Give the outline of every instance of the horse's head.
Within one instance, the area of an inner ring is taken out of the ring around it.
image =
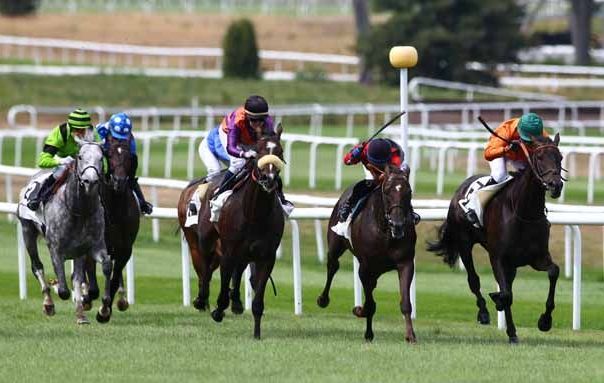
[[[109,167],[110,184],[113,190],[118,193],[123,192],[126,188],[132,165],[130,150],[128,141],[124,140],[120,140],[108,135],[107,138],[108,145],[107,152],[107,156]]]
[[[406,225],[415,225],[411,213],[411,199],[412,193],[410,185],[408,181],[408,173],[394,166],[386,166],[384,174],[384,179],[382,183],[382,200],[386,219],[392,238],[401,239],[404,235]]]
[[[101,178],[101,174],[103,154],[100,144],[97,143],[76,138],[76,141],[80,146],[76,161],[75,171],[79,187],[84,189],[86,194],[90,194],[98,185]]]
[[[533,137],[532,144],[532,150],[529,156],[529,163],[536,177],[543,187],[548,190],[552,198],[558,198],[561,193],[563,185],[563,179],[561,174],[562,166],[562,155],[558,147],[559,141],[559,134],[556,134],[553,141],[547,137]]]
[[[257,153],[257,158],[256,167],[254,171],[256,181],[265,191],[270,193],[276,189],[279,175],[284,166],[283,153],[283,149],[280,142],[280,137],[283,130],[279,123],[274,133],[260,136],[256,144],[255,150]]]

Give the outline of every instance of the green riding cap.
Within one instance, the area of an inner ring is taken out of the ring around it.
[[[518,125],[518,129],[521,139],[528,142],[532,141],[532,136],[543,136],[543,121],[537,114],[533,113],[529,113],[521,116]]]
[[[67,122],[71,128],[78,129],[84,129],[92,127],[91,118],[88,112],[82,109],[78,108],[69,114]]]

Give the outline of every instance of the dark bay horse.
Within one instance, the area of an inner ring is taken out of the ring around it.
[[[110,284],[110,294],[102,300],[102,305],[97,313],[96,318],[98,322],[105,323],[111,320],[113,299],[119,290],[119,298],[117,306],[120,311],[124,311],[130,306],[124,296],[123,279],[123,269],[131,257],[133,246],[138,233],[140,221],[140,210],[132,189],[130,181],[132,164],[129,143],[125,140],[118,140],[108,134],[106,154],[108,169],[105,182],[101,191],[102,199],[105,209],[105,227],[104,236],[108,254],[113,263],[113,271]],[[86,303],[98,297],[98,290],[94,263],[87,262],[86,272],[90,285]]]
[[[252,304],[252,311],[254,319],[254,337],[259,339],[261,335],[261,319],[264,309],[264,292],[276,260],[276,251],[282,238],[284,227],[284,214],[276,191],[280,181],[279,174],[283,164],[283,151],[280,143],[281,125],[278,125],[274,134],[259,136],[254,149],[258,154],[257,159],[249,160],[246,165],[247,175],[235,186],[234,191],[222,208],[219,220],[215,223],[209,222],[210,210],[208,199],[212,197],[215,186],[211,187],[202,199],[198,225],[199,250],[202,258],[214,253],[219,241],[221,254],[219,258],[221,279],[221,286],[217,302],[217,308],[210,314],[217,323],[224,319],[224,311],[229,307],[229,284],[234,273],[240,275],[248,264],[253,265],[252,284],[255,293]],[[210,273],[204,273],[201,286],[209,286]],[[212,264],[207,259],[206,264]]]
[[[105,299],[109,294],[109,281],[112,265],[107,253],[104,238],[101,234],[104,230],[103,210],[99,194],[99,188],[102,181],[102,164],[103,154],[100,144],[75,138],[80,148],[73,167],[70,171],[64,184],[60,186],[53,197],[44,206],[44,215],[46,224],[45,237],[58,282],[58,294],[63,301],[69,299],[70,292],[67,286],[64,265],[65,260],[74,259],[74,271],[72,275],[76,312],[77,324],[85,324],[89,322],[84,313],[81,286],[84,281],[84,270],[85,256],[89,256],[101,265],[106,280],[104,293]],[[45,278],[43,265],[38,254],[37,244],[38,230],[33,222],[19,216],[22,225],[24,241],[31,260],[33,273],[40,283],[44,297],[44,312],[50,316],[55,314],[54,304],[50,294],[50,287]],[[89,133],[87,138],[91,139],[93,134]]]
[[[328,251],[327,278],[324,290],[318,298],[316,303],[324,309],[329,303],[329,293],[332,281],[339,268],[339,258],[348,248],[360,262],[359,277],[362,283],[365,297],[364,306],[353,308],[353,315],[366,318],[366,330],[364,336],[367,341],[372,341],[374,337],[372,321],[376,308],[373,292],[381,275],[389,270],[397,270],[401,297],[400,308],[406,323],[405,341],[415,343],[416,339],[411,318],[412,307],[410,297],[410,287],[414,272],[414,265],[416,234],[412,212],[411,199],[412,192],[408,180],[408,173],[394,167],[386,167],[381,186],[371,192],[362,211],[351,222],[351,241],[328,229]],[[340,198],[333,210],[329,222],[330,228],[337,223],[339,206],[352,192],[351,186]]]
[[[504,311],[507,326],[506,330],[510,343],[517,343],[518,339],[512,316],[511,308],[513,301],[512,286],[518,267],[528,265],[536,270],[547,272],[550,284],[544,313],[539,317],[538,328],[542,331],[549,331],[552,325],[552,315],[556,283],[559,275],[559,267],[553,262],[548,247],[550,224],[545,215],[545,194],[548,190],[551,197],[556,199],[560,196],[563,185],[561,173],[562,156],[558,148],[559,137],[557,133],[553,141],[549,138],[534,138],[530,150],[523,146],[529,160],[529,168],[525,170],[495,195],[484,210],[484,228],[475,228],[464,218],[464,214],[458,202],[465,195],[465,191],[478,176],[471,177],[462,183],[456,192],[451,202],[447,218],[440,228],[438,234],[438,241],[428,244],[428,250],[444,257],[444,261],[452,267],[460,256],[467,272],[467,278],[470,289],[477,299],[478,313],[477,319],[482,324],[488,324],[490,320],[485,300],[480,291],[480,281],[473,264],[472,251],[474,244],[478,243],[483,246],[488,253],[495,278],[499,286],[500,292],[489,293],[498,311]]]
[[[196,224],[185,228],[185,222],[187,218],[188,205],[191,198],[199,186],[210,181],[203,177],[190,182],[180,195],[177,207],[178,219],[179,225],[187,242],[193,266],[198,278],[198,296],[193,300],[193,305],[197,310],[204,311],[209,308],[209,286],[213,272],[219,267],[220,246],[220,240],[217,240],[215,244],[208,253],[201,254],[199,244],[198,225]],[[240,291],[241,273],[237,269],[232,278],[232,289],[230,294],[231,300],[231,309],[234,314],[239,314],[243,313],[244,309],[241,299]],[[210,182],[213,183],[207,185],[206,193],[212,193],[215,188],[216,185],[220,185],[224,172],[218,177]],[[211,187],[212,191],[208,191]]]

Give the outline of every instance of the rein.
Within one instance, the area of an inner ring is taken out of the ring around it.
[[[549,169],[542,173],[537,164],[535,164],[531,156],[525,143],[521,139],[520,145],[526,157],[530,167],[533,172],[535,176],[543,187],[547,186],[547,184],[544,180],[543,177],[547,174],[551,173],[556,171],[553,169]],[[543,144],[545,145],[538,146],[533,150],[533,154],[538,151],[542,150],[546,148],[555,148],[558,150],[557,146],[552,144]]]

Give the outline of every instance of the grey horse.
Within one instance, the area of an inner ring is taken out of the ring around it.
[[[33,274],[39,280],[44,298],[43,304],[45,315],[52,316],[55,312],[54,304],[50,294],[50,287],[45,278],[43,265],[38,254],[37,239],[39,234],[43,234],[45,238],[58,282],[58,296],[64,300],[69,299],[70,293],[66,281],[64,263],[68,258],[74,260],[74,270],[72,275],[77,323],[82,324],[90,323],[84,314],[82,302],[82,282],[84,282],[84,271],[85,255],[90,255],[96,262],[101,263],[105,280],[104,298],[109,296],[109,285],[112,268],[112,264],[108,256],[104,239],[104,212],[99,193],[99,185],[101,181],[103,152],[99,144],[85,140],[75,139],[80,147],[72,169],[67,176],[65,183],[59,187],[54,196],[44,206],[45,229],[43,233],[33,222],[18,215],[21,222],[24,241],[31,260]],[[101,308],[100,315],[106,315],[110,313],[103,313]]]

